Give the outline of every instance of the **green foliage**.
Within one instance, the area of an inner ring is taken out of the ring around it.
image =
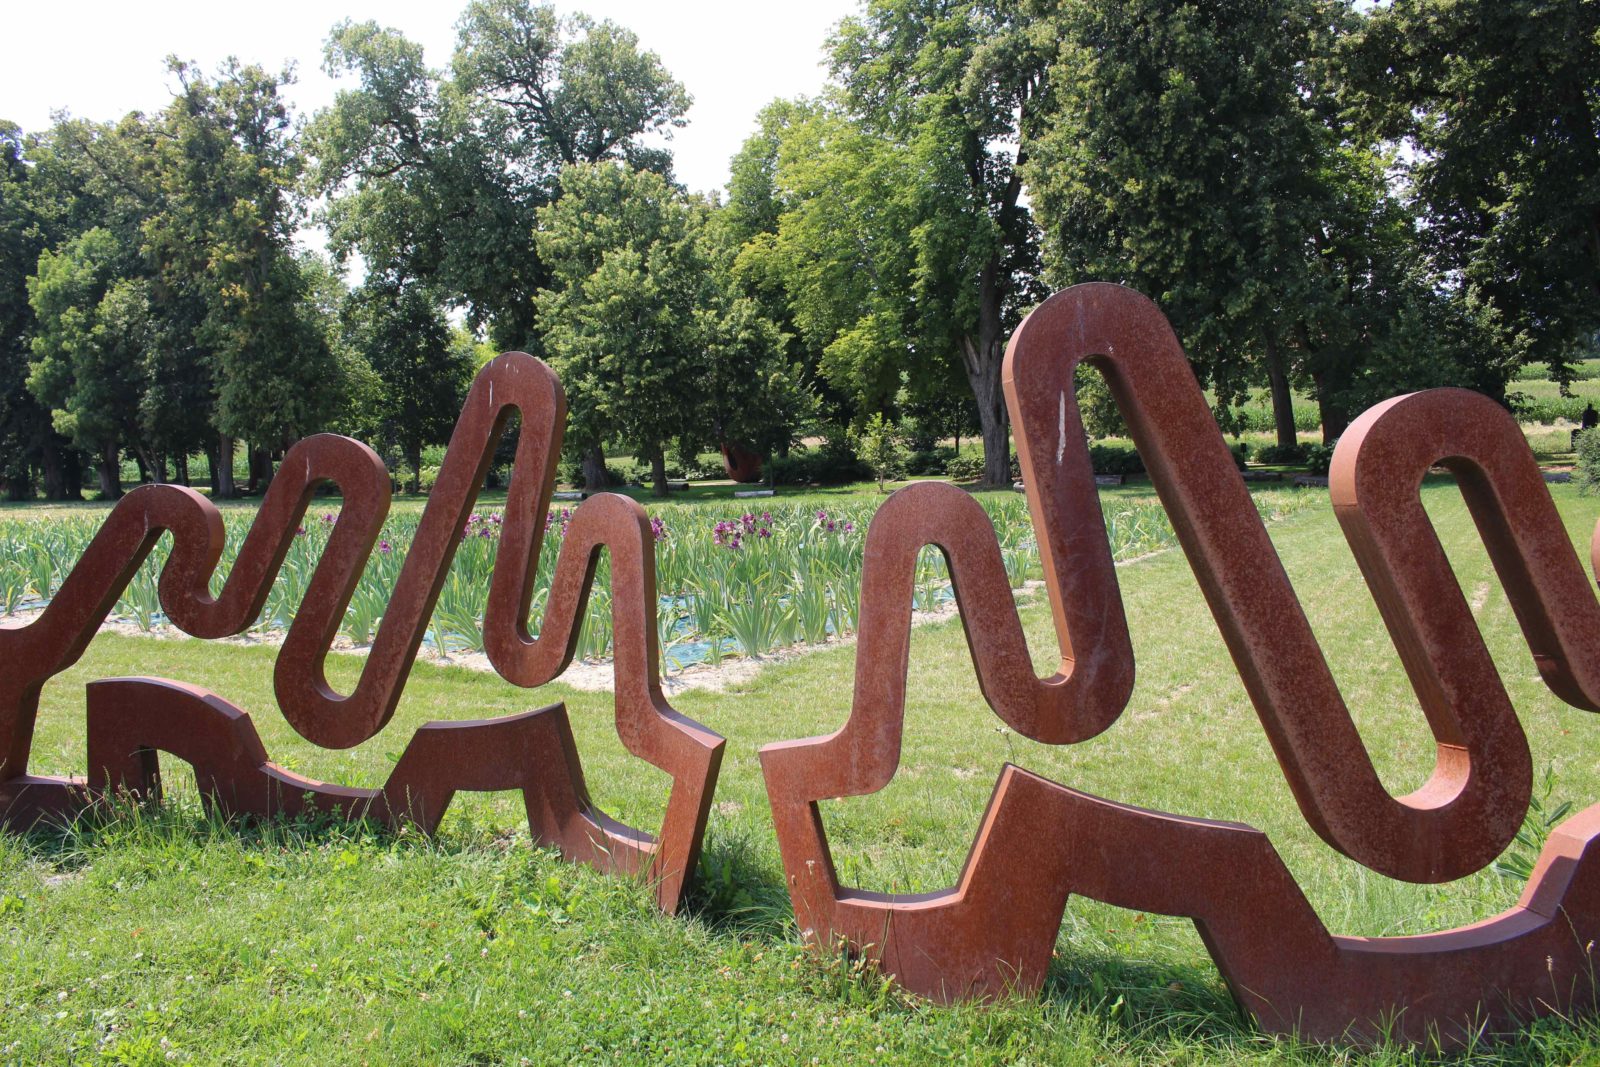
[[[47,457],[59,468],[60,451],[55,447],[48,410],[39,404],[27,385],[32,356],[30,336],[35,327],[26,281],[47,244],[47,220],[42,217],[36,165],[26,159],[22,129],[0,120],[0,458],[0,482],[11,499],[25,499],[34,493],[34,467],[43,465]],[[65,496],[65,487],[56,479],[45,487],[51,496]]]
[[[119,268],[129,257],[110,231],[95,227],[57,251],[41,254],[36,275],[29,279],[29,293],[38,325],[32,344],[35,357],[28,383],[35,397],[50,410],[56,432],[112,463],[123,440],[137,432],[139,404],[144,381],[144,355],[149,340],[147,296],[139,281],[118,281]]]
[[[410,489],[417,492],[416,475],[429,464],[423,462],[424,447],[445,443],[457,419],[473,367],[474,347],[470,335],[452,334],[433,295],[419,285],[395,285],[380,278],[371,278],[347,300],[343,315],[351,346],[378,381],[373,414],[379,439],[396,443],[411,475]]]
[[[875,413],[859,433],[853,433],[851,439],[852,446],[861,459],[873,472],[881,493],[886,479],[897,477],[902,473],[907,456],[898,428],[880,413]]]
[[[1271,466],[1288,465],[1299,465],[1305,463],[1307,458],[1307,447],[1298,444],[1292,445],[1281,445],[1275,444],[1264,446],[1257,451],[1256,458],[1258,463]]]
[[[1126,437],[1130,434],[1103,375],[1091,367],[1080,365],[1075,375],[1075,392],[1085,430],[1094,438],[1115,437]]]
[[[275,449],[325,425],[335,414],[341,375],[311,294],[314,282],[294,256],[293,239],[302,218],[299,204],[291,195],[303,162],[292,141],[293,119],[279,91],[292,77],[229,61],[208,81],[187,63],[170,63],[181,93],[163,114],[152,154],[159,174],[159,205],[140,226],[163,281],[191,298],[198,318],[192,342],[210,355],[215,392],[214,424],[219,432]]]
[[[1274,412],[1264,404],[1248,403],[1243,406],[1224,409],[1216,413],[1220,424],[1232,431],[1258,433],[1274,432],[1275,428]],[[1293,425],[1297,432],[1316,431],[1321,425],[1321,415],[1317,404],[1295,400],[1292,404]]]
[[[581,450],[614,440],[626,441],[650,465],[656,493],[665,494],[665,453],[672,442],[691,451],[728,440],[761,450],[787,444],[808,406],[794,370],[784,362],[784,337],[753,301],[730,294],[713,231],[708,229],[706,211],[657,174],[605,163],[570,167],[562,175],[562,198],[540,212],[539,250],[550,271],[553,285],[536,297],[547,349],[568,393],[570,441]]]
[[[665,495],[665,451],[672,440],[697,431],[705,412],[705,379],[711,372],[705,318],[697,313],[707,288],[708,268],[695,211],[660,175],[610,163],[569,167],[562,175],[563,197],[540,212],[539,250],[551,273],[553,288],[542,290],[537,299],[547,349],[567,391],[570,437],[581,447],[619,438],[632,444],[654,468],[657,494]]]
[[[984,471],[981,457],[969,453],[951,458],[947,463],[945,472],[947,477],[956,482],[976,482],[982,479]]]
[[[1305,450],[1305,462],[1308,472],[1313,475],[1324,476],[1328,475],[1337,442],[1309,445]]]
[[[1600,428],[1579,431],[1575,436],[1576,468],[1576,480],[1580,492],[1589,495],[1600,493]]]
[[[1345,44],[1343,59],[1352,87],[1350,103],[1374,133],[1411,144],[1410,186],[1425,216],[1429,251],[1440,271],[1456,273],[1464,290],[1493,310],[1495,330],[1531,342],[1531,354],[1564,380],[1572,359],[1600,326],[1600,155],[1596,150],[1595,108],[1600,77],[1600,7],[1586,0],[1399,0],[1374,7]]]
[[[1107,5],[1076,0],[1040,16],[1059,46],[1050,74],[1054,102],[1046,129],[1031,145],[1025,168],[1044,229],[1050,276],[1060,284],[1112,278],[1137,288],[1159,302],[1224,412],[1236,406],[1254,384],[1275,379],[1279,443],[1287,446],[1304,421],[1289,406],[1289,386],[1300,385],[1319,400],[1325,435],[1336,438],[1352,413],[1396,393],[1445,384],[1465,385],[1498,397],[1525,351],[1499,328],[1495,311],[1424,255],[1413,213],[1392,188],[1390,150],[1350,125],[1341,106],[1341,41],[1360,20],[1344,0],[1292,0],[1173,8],[1156,0]]]
[[[1509,399],[1519,421],[1526,424],[1548,424],[1563,420],[1576,424],[1580,422],[1585,408],[1594,401],[1589,398],[1577,396],[1536,397],[1525,394],[1513,394]]]
[[[1054,105],[1026,163],[1031,193],[1044,226],[1049,273],[1058,283],[1118,279],[1153,297],[1172,320],[1192,359],[1225,400],[1231,400],[1254,375],[1263,331],[1281,307],[1298,305],[1308,294],[1305,233],[1324,207],[1315,169],[1334,147],[1316,119],[1309,81],[1322,5],[1314,0],[1173,8],[1156,0],[1110,5],[1084,1],[1061,4],[1047,24],[1060,43],[1050,75]]]
[[[908,451],[902,465],[903,470],[908,476],[917,477],[943,475],[951,461],[956,458],[956,451],[948,445],[924,450]]]
[[[857,456],[847,442],[842,439],[837,443],[826,443],[821,448],[796,447],[785,456],[775,456],[768,460],[764,471],[774,485],[839,485],[874,478],[873,469]]]
[[[614,160],[667,173],[671,156],[647,140],[682,124],[690,98],[632,32],[579,16],[561,20],[550,5],[517,0],[483,0],[468,5],[457,26],[457,47],[447,75],[427,68],[419,45],[372,22],[338,24],[328,40],[325,65],[330,72],[355,75],[360,87],[340,92],[333,107],[318,114],[309,129],[314,188],[329,197],[330,246],[341,258],[355,252],[379,275],[425,283],[467,307],[469,325],[487,329],[497,348],[539,349],[531,294],[551,283],[534,241],[537,211],[560,195],[559,174],[565,166]]]
[[[1093,469],[1096,474],[1128,476],[1145,472],[1145,466],[1137,451],[1133,448],[1101,444],[1090,445],[1090,458]]]
[[[884,410],[907,374],[925,398],[947,393],[963,378],[984,435],[987,481],[1004,482],[1009,444],[999,378],[1004,337],[1038,296],[1035,237],[1013,155],[1003,148],[1034,122],[1044,59],[1017,12],[974,2],[931,7],[902,0],[871,0],[860,15],[842,21],[829,49],[837,91],[812,104],[776,105],[763,115],[762,128],[736,162],[733,201],[746,241],[739,269],[769,291],[783,291],[799,335],[818,358],[819,374],[861,411]]]

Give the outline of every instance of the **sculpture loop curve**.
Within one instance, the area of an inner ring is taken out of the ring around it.
[[[674,910],[697,858],[724,741],[673,710],[659,688],[653,539],[643,507],[614,493],[591,498],[577,508],[557,563],[543,636],[529,639],[525,623],[566,416],[564,392],[550,368],[525,353],[507,353],[488,363],[474,382],[361,674],[352,693],[340,696],[327,681],[323,664],[389,509],[389,476],[375,452],[355,441],[330,434],[306,438],[288,451],[218,596],[208,592],[224,543],[220,512],[199,493],[177,486],[141,486],[119,502],[48,606],[30,623],[0,630],[0,816],[15,824],[72,812],[83,805],[83,781],[29,776],[27,764],[42,685],[78,660],[133,575],[165,532],[174,540],[160,579],[161,604],[174,625],[197,638],[218,638],[242,632],[256,620],[316,488],[332,481],[343,493],[343,506],[274,666],[274,688],[284,716],[302,736],[323,747],[350,748],[378,734],[393,715],[495,448],[513,413],[522,419],[484,628],[491,661],[512,683],[533,688],[556,678],[571,660],[601,549],[611,551],[615,622],[617,730],[629,750],[674,777],[660,840],[608,820],[587,800],[563,711],[548,708],[537,726],[512,728],[517,737],[550,741],[542,770],[566,776],[570,806],[592,825],[602,865],[648,871],[664,909]],[[161,715],[174,715],[218,744],[255,732],[226,702],[154,680],[122,683],[116,700],[91,701],[91,730],[103,738],[97,752],[127,771],[134,749],[115,754],[106,737],[143,750],[158,747],[105,719],[120,717],[162,736]],[[432,758],[412,757],[406,786],[443,797],[475,773],[464,756],[446,757],[449,750],[479,752],[497,766],[488,779],[524,783],[526,769],[512,765],[532,751],[524,741],[498,751],[476,741],[509,728],[493,720],[469,724],[431,724],[416,735]],[[314,795],[346,801],[360,793],[372,814],[391,820],[409,815],[409,799],[389,791],[375,808],[370,795],[298,780]],[[266,814],[292,804],[285,790],[252,787],[243,810]],[[144,765],[137,782],[90,762],[90,786],[153,784],[153,765]],[[262,759],[229,763],[239,775],[282,777]]]
[[[1389,629],[1437,742],[1436,770],[1421,790],[1397,799],[1384,789],[1178,342],[1155,304],[1124,287],[1095,282],[1056,293],[1022,322],[1009,346],[1003,379],[1064,659],[1064,674],[1104,679],[1091,722],[1103,730],[1126,703],[1133,668],[1095,488],[1073,387],[1075,367],[1088,361],[1105,374],[1305,818],[1331,846],[1387,876],[1425,883],[1455,879],[1487,865],[1519,830],[1531,790],[1531,760],[1523,731],[1417,495],[1424,473],[1441,461],[1454,472],[1543,676],[1556,696],[1583,709],[1600,708],[1600,610],[1518,426],[1499,405],[1465,390],[1434,390],[1386,402],[1356,420],[1335,452],[1331,490],[1336,513]],[[869,530],[862,607],[879,625],[862,627],[851,717],[835,735],[766,746],[761,754],[793,904],[803,932],[824,945],[842,937],[918,993],[949,1000],[1041,985],[1070,892],[1126,907],[1193,917],[1234,994],[1264,1028],[1322,1039],[1440,1031],[1457,1041],[1480,1021],[1594,1005],[1591,938],[1600,935],[1600,874],[1585,857],[1600,828],[1600,805],[1571,818],[1551,838],[1519,907],[1477,926],[1417,938],[1349,939],[1329,934],[1263,834],[1249,827],[1148,811],[1089,796],[1007,764],[957,885],[945,892],[900,897],[840,887],[816,802],[882,789],[898,764],[907,668],[909,569],[923,544],[938,544],[949,556],[970,648],[990,707],[1028,736],[1063,744],[1094,732],[1045,734],[989,676],[1016,673],[1029,659],[985,513],[936,486],[911,485],[890,499]]]

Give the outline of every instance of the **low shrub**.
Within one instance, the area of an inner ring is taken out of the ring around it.
[[[609,485],[614,487],[647,484],[651,478],[648,465],[642,466],[630,461],[613,461],[606,464],[605,468]],[[584,480],[581,457],[563,455],[558,467],[558,481],[562,484],[580,487],[584,486]],[[509,475],[509,467],[501,470],[501,477]]]
[[[1308,472],[1314,475],[1326,476],[1329,472],[1334,451],[1337,442],[1329,444],[1313,444],[1305,448],[1306,464]]]
[[[787,456],[773,457],[764,468],[775,485],[841,484],[872,479],[872,469],[845,449],[836,447],[825,447],[820,449],[796,448]]]
[[[1306,448],[1298,444],[1290,445],[1273,444],[1264,446],[1257,450],[1256,457],[1257,462],[1264,465],[1298,465],[1306,462],[1307,454]]]
[[[947,461],[944,472],[947,477],[956,482],[976,482],[982,479],[984,472],[984,461],[981,455],[969,453],[965,455],[954,455]]]
[[[949,463],[957,456],[954,448],[947,446],[938,446],[931,449],[910,452],[905,459],[904,468],[907,474],[912,477],[938,475],[946,473]]]
[[[1124,447],[1098,444],[1092,444],[1089,450],[1094,473],[1104,475],[1129,475],[1143,473],[1146,469],[1136,449]]]
[[[1576,470],[1576,482],[1580,493],[1586,495],[1600,493],[1600,428],[1579,431],[1575,436]]]

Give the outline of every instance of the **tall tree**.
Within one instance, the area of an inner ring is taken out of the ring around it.
[[[1073,0],[1057,5],[1036,4],[1041,24],[1059,45],[1053,72],[1056,103],[1026,168],[1031,192],[1046,230],[1046,261],[1057,284],[1096,279],[1123,281],[1151,295],[1171,317],[1201,377],[1214,386],[1221,404],[1240,398],[1261,370],[1270,384],[1279,444],[1295,443],[1291,398],[1291,314],[1307,300],[1313,281],[1306,249],[1328,199],[1318,173],[1318,162],[1337,147],[1315,109],[1315,86],[1309,83],[1320,28],[1342,18],[1340,0],[1245,0],[1239,3],[1177,6],[1158,0],[1109,5]]]
[[[1024,167],[1052,98],[1049,41],[1013,0],[969,0],[931,4],[918,0],[869,0],[862,17],[843,20],[831,46],[831,65],[852,115],[872,134],[906,149],[916,177],[915,227],[907,236],[915,251],[913,305],[905,319],[917,349],[958,356],[976,403],[985,452],[985,483],[1009,484],[1009,431],[1000,375],[1006,341],[1024,312],[1040,298],[1037,227],[1022,199]]]
[[[1587,0],[1397,0],[1371,10],[1344,50],[1353,90],[1350,102],[1377,133],[1412,145],[1410,177],[1440,271],[1453,274],[1466,290],[1496,311],[1502,330],[1522,337],[1560,380],[1568,377],[1576,346],[1600,328],[1600,5]]]
[[[121,495],[120,454],[123,447],[139,448],[139,407],[145,384],[145,359],[151,338],[151,318],[145,281],[120,277],[129,255],[106,229],[92,229],[57,251],[41,253],[36,274],[28,280],[29,294],[37,322],[28,387],[41,404],[49,408],[56,431],[96,456],[102,496],[111,500]]]
[[[707,264],[692,208],[674,186],[658,175],[613,162],[570,167],[561,174],[562,197],[540,212],[539,249],[556,285],[538,295],[539,314],[546,327],[546,347],[568,393],[570,438],[581,452],[609,439],[627,440],[651,466],[655,495],[666,496],[665,449],[671,441],[694,430],[702,417],[708,344],[695,311],[706,288]]]
[[[1011,4],[986,0],[933,4],[909,0],[870,0],[862,16],[844,20],[829,47],[836,93],[816,105],[777,105],[743,156],[736,201],[755,227],[771,226],[759,209],[764,185],[776,190],[777,232],[753,238],[744,258],[747,273],[782,281],[799,335],[822,354],[820,373],[856,400],[858,418],[891,405],[906,372],[913,392],[936,393],[947,379],[943,367],[958,365],[975,402],[985,448],[985,481],[995,485],[1009,481],[1009,436],[1000,376],[1005,341],[1027,307],[1038,299],[1037,231],[1022,197],[1022,164],[1049,95],[1046,50]]]
[[[775,231],[759,233],[747,243],[739,258],[742,275],[755,280],[758,291],[780,286],[797,332],[818,356],[817,372],[863,411],[880,411],[891,404],[905,369],[920,378],[934,372],[930,365],[954,355],[915,343],[912,309],[915,305],[917,250],[911,235],[918,230],[918,175],[908,152],[868,133],[837,109],[817,106],[783,130],[775,178],[783,205]]]
[[[700,334],[705,338],[707,371],[703,384],[704,415],[694,429],[680,436],[680,448],[687,454],[734,443],[763,455],[786,454],[801,427],[814,421],[818,400],[812,389],[814,378],[802,361],[793,337],[772,312],[772,303],[748,293],[737,269],[743,229],[728,217],[729,208],[702,203],[696,205],[700,234],[708,266],[703,284],[704,292],[695,309]]]
[[[336,25],[327,45],[326,67],[332,74],[356,73],[360,86],[339,93],[334,106],[318,114],[310,129],[313,187],[330,198],[326,216],[335,255],[361,254],[369,270],[395,278],[414,279],[442,291],[467,311],[469,326],[486,328],[495,345],[540,351],[532,294],[549,283],[533,240],[537,210],[559,194],[558,174],[567,165],[617,159],[665,171],[671,163],[666,151],[645,146],[645,140],[682,124],[689,98],[632,33],[609,22],[557,18],[552,7],[520,0],[482,0],[468,5],[458,25],[458,45],[448,76],[427,68],[418,45],[372,22]]]
[[[397,285],[383,279],[370,279],[347,301],[345,314],[353,344],[379,382],[377,412],[381,436],[396,443],[410,471],[409,491],[417,492],[424,447],[447,441],[460,409],[473,366],[472,351],[457,344],[435,298],[419,285]]]
[[[789,297],[784,259],[773,248],[783,214],[791,202],[779,184],[779,163],[784,141],[794,126],[810,121],[817,108],[806,100],[775,100],[759,111],[757,132],[749,137],[732,160],[726,202],[712,220],[716,244],[726,252],[720,262],[726,292],[736,292],[756,303],[762,317],[778,326],[785,339],[785,362],[795,369],[789,380],[806,395],[805,405],[836,424],[848,424],[855,405],[849,381],[836,385],[821,373],[823,351],[833,337],[823,332],[802,330],[796,319],[796,307]],[[779,438],[773,445],[782,451],[786,444]]]
[[[66,118],[28,139],[25,195],[15,205],[28,217],[26,258],[15,261],[19,273],[34,274],[43,250],[63,252],[70,243],[97,229],[104,249],[114,249],[116,277],[129,282],[144,278],[139,225],[150,198],[144,174],[154,134],[150,122],[134,113],[117,124],[99,124]],[[45,494],[52,499],[77,498],[81,485],[80,450],[54,428],[52,416],[34,400],[13,410],[25,411],[30,406],[42,415],[42,423],[29,413],[23,417],[34,426],[33,443],[43,474]],[[104,287],[93,285],[76,290],[84,302],[74,313],[94,322]],[[146,354],[169,316],[163,308],[162,314],[147,316],[142,332],[151,338]],[[24,390],[30,373],[35,326],[24,339],[29,357],[16,364]],[[129,430],[153,442],[147,422]],[[153,294],[145,289],[138,302],[150,301]]]
[[[30,166],[25,162],[23,137],[19,126],[0,121],[0,456],[0,480],[11,499],[25,499],[34,493],[34,469],[46,466],[46,453],[54,453],[55,477],[47,480],[47,493],[53,497],[66,496],[48,413],[26,387],[31,359],[30,336],[33,329],[33,310],[29,301],[26,281],[44,247],[45,238],[29,196]]]
[[[214,421],[219,434],[217,465],[224,474],[223,495],[230,493],[233,440],[246,439],[254,446],[252,472],[270,477],[266,457],[326,423],[337,410],[338,367],[308,298],[312,283],[297,260],[292,239],[303,214],[293,194],[302,162],[293,139],[293,119],[279,90],[290,78],[228,60],[213,79],[205,79],[191,64],[169,61],[182,89],[165,114],[166,134],[156,146],[162,204],[143,225],[146,248],[173,292],[195,291],[199,317],[193,336],[199,348],[210,354],[216,401]]]

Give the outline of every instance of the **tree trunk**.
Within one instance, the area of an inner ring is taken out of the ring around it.
[[[609,480],[605,466],[603,447],[597,443],[584,451],[582,462],[582,469],[585,491],[596,492],[608,488]]]
[[[21,502],[31,499],[33,495],[32,472],[31,466],[25,465],[21,468],[23,472],[21,476],[5,479],[4,484],[7,499],[12,502]]]
[[[66,472],[62,453],[53,442],[46,440],[41,449],[41,463],[43,474],[43,486],[46,499],[56,501],[68,499]]]
[[[987,345],[975,344],[969,339],[963,339],[963,361],[978,409],[984,455],[983,485],[1002,486],[1011,484],[1008,418],[1000,378],[1004,353],[996,340]]]
[[[188,456],[186,452],[180,452],[174,458],[174,473],[176,482],[183,486],[188,487],[190,483]]]
[[[121,498],[122,493],[120,471],[119,448],[114,444],[107,444],[101,450],[97,467],[100,493],[103,499],[113,500]]]
[[[144,448],[136,446],[134,450],[135,457],[140,470],[141,482],[150,482],[156,484],[164,484],[166,480],[165,473],[165,460],[163,456],[150,452]]]
[[[216,455],[212,465],[214,491],[216,496],[222,499],[232,499],[238,494],[233,475],[234,440],[229,434],[219,434]]]
[[[61,456],[66,491],[65,500],[81,500],[84,486],[84,455],[76,449],[62,447]]]
[[[962,337],[963,365],[977,404],[984,451],[984,484],[988,486],[1005,486],[1011,484],[1008,419],[1001,381],[1005,342],[1001,335],[1001,264],[993,257],[984,267],[979,280],[980,296],[976,336]]]
[[[650,448],[650,458],[652,474],[652,492],[654,496],[664,498],[669,494],[665,464],[664,447],[658,444]]]
[[[249,490],[251,494],[264,493],[270,484],[273,474],[273,465],[270,452],[263,446],[251,445],[248,449],[249,477]]]
[[[1325,375],[1313,374],[1313,380],[1317,388],[1318,402],[1322,425],[1323,445],[1331,445],[1340,437],[1349,424],[1349,415],[1342,405],[1330,399],[1330,394],[1335,391],[1333,385]]]
[[[406,447],[406,458],[410,471],[410,475],[406,487],[406,492],[414,495],[420,492],[420,480],[421,446],[420,442],[416,442]]]
[[[1297,437],[1292,394],[1275,333],[1269,328],[1264,332],[1265,360],[1269,379],[1271,403],[1278,447],[1284,448],[1296,445]]]

